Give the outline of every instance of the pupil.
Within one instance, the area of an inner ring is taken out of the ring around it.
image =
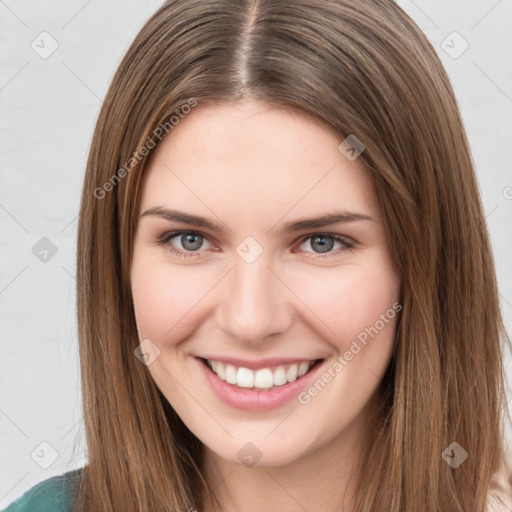
[[[323,252],[328,252],[333,249],[334,243],[334,242],[331,237],[321,236],[317,236],[312,239],[312,247],[318,252],[325,253]],[[316,245],[317,247],[314,246]]]
[[[196,250],[200,248],[202,243],[202,237],[194,234],[186,234],[181,236],[181,242],[184,248],[192,251]]]

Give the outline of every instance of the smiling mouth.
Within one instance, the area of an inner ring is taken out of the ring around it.
[[[200,358],[209,370],[222,380],[236,388],[251,389],[259,391],[270,391],[296,381],[308,373],[315,367],[323,361],[323,359],[319,359],[297,363],[286,364],[255,370],[243,367],[238,367],[232,364]]]

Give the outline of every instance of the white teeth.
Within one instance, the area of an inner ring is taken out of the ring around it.
[[[228,364],[218,361],[207,360],[208,365],[217,376],[222,380],[242,388],[254,388],[267,390],[273,387],[282,385],[293,382],[304,375],[311,367],[315,361],[304,361],[300,363],[293,363],[287,368],[283,365],[273,369],[268,368],[264,368],[254,371],[244,367],[236,368],[233,364]]]
[[[274,383],[277,387],[278,386],[285,384],[287,382],[285,370],[283,366],[280,366],[274,371],[273,376]],[[307,362],[306,364],[309,369],[309,365]]]
[[[266,389],[273,387],[273,375],[271,370],[267,368],[256,371],[254,381],[254,387]]]
[[[254,372],[251,370],[243,367],[239,367],[237,372],[236,381],[237,386],[241,387],[250,388],[254,386]]]
[[[230,384],[236,384],[237,382],[237,374],[236,370],[234,366],[230,364],[227,364],[225,368],[225,380]],[[222,365],[222,363],[217,363],[217,366]]]
[[[299,367],[298,370],[298,376],[300,377],[304,375],[307,371],[309,368],[309,363],[307,362],[302,362]]]
[[[212,368],[213,370],[218,376],[221,380],[226,380],[225,367],[224,365],[217,362],[212,361],[211,364],[215,364],[216,365]]]
[[[288,382],[292,382],[296,380],[298,376],[298,365],[294,364],[287,369],[286,376]]]

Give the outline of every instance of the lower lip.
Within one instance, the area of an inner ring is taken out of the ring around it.
[[[317,373],[322,364],[318,363],[304,375],[293,382],[285,384],[269,391],[263,391],[246,388],[240,388],[225,382],[209,369],[203,360],[195,357],[207,381],[214,391],[223,401],[229,405],[242,410],[251,411],[266,411],[278,408],[282,406],[293,398],[298,396],[300,392],[304,390]]]

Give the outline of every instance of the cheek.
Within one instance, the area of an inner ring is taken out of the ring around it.
[[[329,277],[319,279],[318,274],[313,274],[303,279],[300,294],[301,298],[316,315],[317,331],[325,333],[325,339],[341,353],[350,349],[353,340],[359,339],[361,347],[370,339],[375,338],[378,330],[379,340],[393,338],[397,313],[401,308],[398,302],[400,298],[400,280],[397,273],[387,260],[375,260],[365,265],[346,267],[341,267],[337,270],[329,269]]]
[[[299,402],[307,406],[309,416],[303,420],[308,422],[310,417],[330,417],[329,426],[325,428],[334,436],[358,415],[373,395],[387,368],[391,359],[395,342],[396,327],[401,309],[400,298],[400,277],[391,264],[384,258],[376,258],[362,265],[342,268],[333,273],[333,280],[319,282],[312,279],[303,286],[304,300],[333,331],[324,336],[325,341],[337,352],[326,365],[325,370],[311,386],[299,395]],[[309,430],[313,437],[320,427],[312,420]],[[320,328],[320,321],[316,319],[315,324],[317,332],[326,332],[325,327]],[[339,403],[344,407],[332,407]]]
[[[188,335],[197,325],[197,315],[201,313],[200,302],[216,284],[210,272],[190,266],[178,266],[144,257],[143,253],[134,258],[131,275],[132,293],[136,320],[140,339],[149,338],[160,344],[174,344]]]

